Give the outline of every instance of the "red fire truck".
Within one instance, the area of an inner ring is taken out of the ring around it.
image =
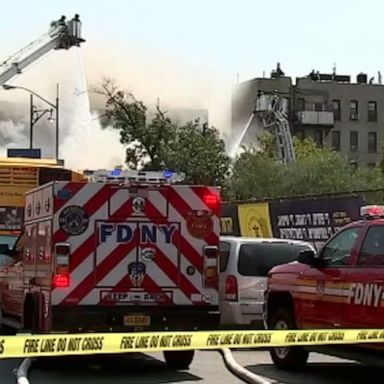
[[[269,276],[266,311],[266,326],[271,329],[320,329],[329,328],[336,329],[383,328],[384,322],[384,206],[363,206],[360,214],[364,219],[345,226],[326,242],[317,255],[312,251],[303,251],[297,262],[274,267]],[[384,353],[383,344],[360,344],[356,345],[321,347],[310,346],[310,349],[341,357],[369,363],[382,364]],[[298,347],[289,348],[272,348],[271,356],[276,366],[285,369],[299,368],[307,362],[309,349]]]
[[[18,241],[9,265],[1,269],[0,276],[1,323],[34,332],[57,332],[179,330],[212,329],[219,325],[218,298],[218,256],[220,197],[219,189],[214,187],[181,185],[181,176],[172,173],[137,172],[115,170],[92,172],[90,182],[51,182],[26,193],[25,229]],[[173,367],[186,368],[192,360],[193,352],[164,353],[167,363]]]

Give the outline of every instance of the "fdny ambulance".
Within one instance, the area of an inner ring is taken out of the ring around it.
[[[118,169],[111,171],[95,171],[90,174],[90,182],[51,182],[26,193],[25,230],[10,255],[10,263],[0,269],[0,320],[3,325],[9,325],[34,332],[142,331],[216,329],[219,323],[218,298],[218,250],[220,223],[219,218],[221,203],[219,189],[215,187],[182,185],[183,175],[169,173],[123,171]],[[176,368],[187,368],[193,357],[193,351],[165,352],[166,363]]]
[[[384,206],[361,206],[362,220],[347,225],[331,237],[317,254],[310,250],[302,251],[297,262],[278,266],[272,269],[269,275],[265,313],[266,327],[270,329],[339,329],[382,329],[384,325]],[[382,364],[384,353],[384,346],[380,344],[368,344],[322,347],[311,346],[310,349],[366,363]],[[309,350],[302,347],[292,347],[288,348],[272,348],[271,356],[276,366],[283,369],[292,369],[301,367],[307,362]]]

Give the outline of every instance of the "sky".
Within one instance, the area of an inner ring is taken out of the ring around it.
[[[240,73],[240,79],[246,79],[270,70],[279,60],[286,72],[295,75],[309,72],[314,66],[323,71],[331,70],[335,61],[339,72],[377,71],[380,65],[382,41],[381,27],[384,14],[384,4],[379,0],[367,0],[363,1],[323,0],[317,3],[300,0],[283,1],[233,0],[183,0],[111,0],[107,1],[93,0],[55,0],[43,0],[8,2],[2,1],[3,15],[0,30],[3,37],[0,52],[2,56],[13,52],[43,32],[48,22],[62,14],[69,15],[80,13],[83,22],[84,35],[87,40],[84,50],[91,52],[99,50],[99,55],[125,54],[117,65],[129,66],[129,54],[175,60],[194,70],[204,70],[229,74],[235,79],[236,73]]]
[[[98,84],[104,76],[113,77],[119,85],[126,88],[152,106],[159,99],[164,108],[205,108],[209,110],[210,123],[225,131],[229,131],[231,86],[236,82],[267,74],[280,62],[285,74],[293,77],[306,75],[313,69],[329,73],[336,64],[337,73],[351,75],[353,79],[361,71],[377,77],[377,70],[384,72],[382,23],[384,19],[384,2],[377,0],[356,1],[324,0],[317,3],[303,0],[282,1],[234,0],[161,0],[110,0],[106,1],[94,0],[43,0],[8,2],[1,0],[2,9],[0,58],[6,58],[47,31],[50,22],[63,14],[70,18],[76,13],[80,14],[83,25],[83,34],[86,41],[80,49],[88,86]],[[78,59],[74,52],[53,52],[23,74],[12,80],[12,84],[28,86],[52,98],[55,83],[59,82],[63,89],[74,80]],[[0,100],[12,100],[23,96],[1,91]]]

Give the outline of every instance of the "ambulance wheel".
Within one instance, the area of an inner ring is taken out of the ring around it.
[[[194,356],[194,350],[186,350],[184,351],[165,351],[163,352],[166,363],[169,368],[179,370],[184,370],[188,369],[193,360]]]
[[[302,347],[280,347],[278,348],[271,348],[270,353],[271,357],[276,367],[285,370],[296,370],[304,367],[310,354]],[[283,308],[278,310],[272,315],[269,327],[270,329],[283,330],[288,330],[297,329],[296,323],[292,313],[289,309]]]

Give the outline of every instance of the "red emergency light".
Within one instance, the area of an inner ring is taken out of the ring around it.
[[[384,206],[380,205],[371,205],[367,206],[364,206],[360,208],[360,213],[363,218],[369,219],[380,218],[384,218]]]
[[[203,195],[203,200],[206,205],[216,214],[218,214],[220,207],[221,202],[220,198],[217,194],[213,193],[208,193]]]

